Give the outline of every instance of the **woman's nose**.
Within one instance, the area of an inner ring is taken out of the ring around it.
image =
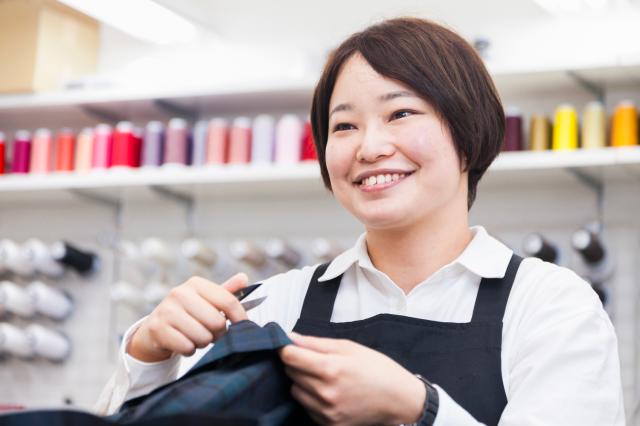
[[[382,158],[391,156],[395,151],[395,147],[392,136],[387,132],[376,127],[372,127],[367,129],[363,134],[360,144],[356,153],[356,160],[364,162],[374,162]]]

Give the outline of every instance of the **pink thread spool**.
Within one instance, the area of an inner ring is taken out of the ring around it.
[[[164,159],[163,164],[186,165],[188,162],[188,126],[186,120],[179,118],[174,118],[169,121],[166,133]]]
[[[230,131],[229,154],[229,163],[236,163],[245,164],[250,162],[251,156],[251,120],[247,117],[238,117],[234,119],[232,127]]]
[[[111,126],[104,124],[100,124],[95,128],[94,139],[92,169],[106,169],[111,167],[112,163],[112,154],[113,134]]]
[[[301,153],[303,133],[303,124],[298,116],[291,114],[285,114],[279,121],[276,128],[276,142],[275,163],[280,164],[293,164],[299,162],[301,158]]]
[[[24,174],[29,172],[31,149],[32,142],[30,133],[25,130],[18,130],[15,135],[13,147],[12,173],[17,173]]]
[[[213,118],[209,123],[207,142],[207,155],[206,164],[211,165],[228,163],[229,128],[227,120],[220,118]]]

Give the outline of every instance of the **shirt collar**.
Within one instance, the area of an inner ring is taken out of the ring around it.
[[[460,265],[476,275],[485,278],[503,278],[512,255],[512,250],[495,238],[488,234],[483,226],[475,226],[470,228],[473,234],[473,238],[461,254],[452,262],[442,268],[448,268],[454,265]],[[377,270],[369,258],[366,245],[366,231],[357,240],[354,246],[339,255],[332,261],[323,275],[318,278],[319,282],[327,281],[344,273],[348,268],[357,263],[362,268],[373,270]]]

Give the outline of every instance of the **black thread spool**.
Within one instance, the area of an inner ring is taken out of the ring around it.
[[[82,274],[87,274],[93,271],[97,262],[97,256],[93,253],[84,251],[77,248],[65,241],[59,241],[51,245],[51,255],[56,261],[77,271]]]
[[[529,256],[537,257],[544,261],[555,263],[558,258],[558,251],[556,247],[548,241],[539,233],[530,233],[525,238],[523,244],[523,251]]]
[[[605,257],[605,249],[599,237],[593,231],[583,228],[575,232],[572,237],[572,246],[582,257],[585,262],[589,265],[595,265],[601,262]]]

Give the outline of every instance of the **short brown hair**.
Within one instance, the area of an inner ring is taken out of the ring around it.
[[[459,35],[431,21],[414,18],[398,18],[381,22],[352,35],[331,53],[314,93],[311,111],[311,120],[315,145],[325,187],[331,191],[331,184],[326,165],[325,152],[328,136],[329,105],[337,77],[343,64],[355,53],[360,53],[378,74],[404,83],[429,102],[449,128],[459,158],[469,173],[468,186],[468,209],[473,205],[479,180],[500,151],[503,142],[505,122],[504,111],[497,91],[481,59],[472,47]]]

